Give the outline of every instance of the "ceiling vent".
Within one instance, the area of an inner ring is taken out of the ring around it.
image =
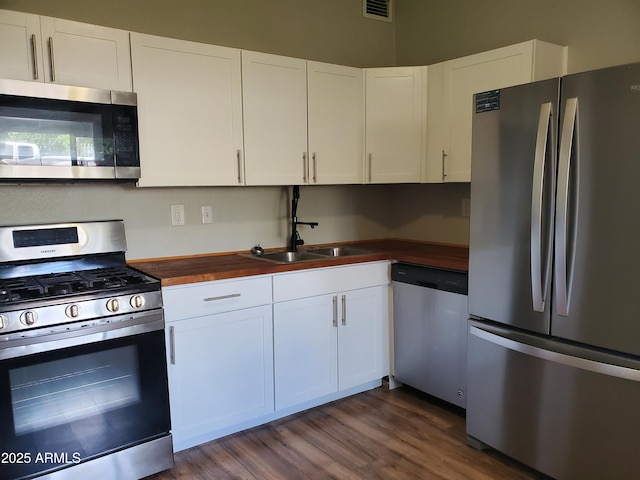
[[[363,0],[363,17],[390,22],[392,21],[392,4],[393,0]]]

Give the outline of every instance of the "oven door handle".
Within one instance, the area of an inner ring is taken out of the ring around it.
[[[27,336],[9,334],[5,336],[0,336],[0,360],[13,358],[82,345],[146,333],[159,330],[164,330],[164,317],[162,308],[142,312],[90,322],[81,321],[74,324],[66,324],[62,327],[46,329],[46,333]]]
[[[171,366],[176,364],[175,345],[175,335],[174,326],[170,326],[169,329],[169,344],[170,362]]]

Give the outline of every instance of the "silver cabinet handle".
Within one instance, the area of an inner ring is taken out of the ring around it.
[[[175,365],[176,361],[175,348],[175,338],[174,327],[170,325],[169,330],[169,338],[170,360],[170,364]]]
[[[448,155],[444,149],[443,148],[441,157],[442,165],[442,181],[444,182],[447,175],[446,172],[446,158]]]
[[[338,316],[337,309],[337,296],[333,296],[332,300],[333,304],[333,326],[336,327],[338,326],[337,321],[337,314]]]
[[[369,153],[368,156],[368,175],[369,183],[372,183],[372,153]]]
[[[571,161],[574,137],[576,133],[576,123],[578,112],[578,98],[568,98],[565,105],[565,112],[560,143],[557,188],[557,196],[555,228],[556,233],[555,248],[555,274],[557,309],[558,315],[568,316],[571,278],[571,274],[569,262],[568,243],[576,239],[568,239],[569,227],[569,182],[572,168]]]
[[[313,182],[316,183],[317,183],[317,160],[315,151],[312,155],[313,167]]]
[[[33,71],[33,78],[34,80],[38,80],[39,76],[38,71],[38,65],[36,42],[37,43],[36,35],[32,33],[31,38],[32,59]]]
[[[235,294],[231,294],[213,297],[208,297],[203,299],[204,302],[209,302],[223,300],[240,297],[242,295],[239,293],[233,293]]]
[[[237,179],[239,184],[242,184],[242,166],[241,155],[241,151],[239,148],[236,153],[237,163]]]
[[[341,297],[342,307],[342,325],[345,326],[346,326],[346,319],[347,321],[346,314],[346,295],[342,295]]]
[[[49,36],[48,41],[49,58],[50,70],[50,78],[51,82],[55,82],[55,68],[54,57],[53,38]]]
[[[302,159],[303,157],[303,183],[307,183],[307,156],[306,152],[303,152]]]
[[[555,178],[554,148],[551,148],[547,153],[547,146],[549,142],[549,136],[553,137],[553,131],[550,127],[553,115],[551,102],[541,104],[538,127],[534,159],[534,167],[532,191],[531,232],[531,283],[533,307],[533,311],[544,312],[545,306],[545,297],[548,287],[551,256],[551,251],[550,247],[553,231],[550,227],[547,240],[542,238],[543,230],[543,197],[546,168],[550,167],[553,173],[551,178]],[[543,242],[546,247],[547,255],[543,260]],[[551,145],[555,140],[551,138]],[[553,203],[553,197],[549,200]],[[554,208],[552,204],[550,211]]]

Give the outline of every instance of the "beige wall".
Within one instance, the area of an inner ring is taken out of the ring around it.
[[[640,60],[640,0],[397,0],[394,24],[361,18],[361,0],[99,0],[0,0],[0,8],[29,12],[153,34],[355,66],[380,66],[398,64],[428,64],[534,38],[570,45],[569,68],[570,72]],[[287,240],[288,189],[280,187],[138,189],[130,185],[50,185],[0,186],[0,224],[117,218],[126,220],[130,259],[245,249],[259,242],[267,247],[284,246]],[[301,229],[302,236],[309,244],[390,236],[463,244],[468,243],[469,219],[461,215],[461,201],[469,196],[469,185],[439,185],[343,186],[302,188],[300,219],[320,221],[317,230]],[[183,227],[170,227],[169,205],[176,203],[185,204],[187,224]],[[199,211],[201,204],[214,206],[214,224],[201,225]]]
[[[640,1],[632,0],[398,0],[396,12],[397,25],[396,40],[398,63],[408,65],[430,64],[536,38],[553,43],[569,46],[568,72],[571,73],[609,66],[640,61]]]
[[[290,187],[155,188],[139,189],[132,185],[86,184],[60,184],[56,185],[0,185],[0,224],[6,225],[120,218],[125,220],[129,259],[158,257],[227,251],[248,250],[258,242],[265,247],[284,247],[289,235]],[[389,190],[384,186],[357,186],[318,186],[302,187],[298,215],[300,221],[318,221],[320,226],[312,230],[306,226],[299,227],[300,235],[308,244],[386,237],[391,234],[388,226],[389,204]],[[170,227],[170,204],[185,204],[185,226]],[[202,225],[200,210],[202,205],[211,205],[214,211],[212,224]]]
[[[395,24],[363,18],[361,0],[111,0],[0,0],[0,8],[15,10],[103,25],[139,32],[314,60],[356,66],[378,66],[395,65]]]
[[[395,29],[393,24],[362,18],[360,0],[152,0],[111,0],[107,2],[91,0],[0,0],[0,8],[34,13],[164,36],[355,66],[391,65],[395,63]],[[283,247],[288,239],[289,187],[194,188],[139,189],[131,186],[63,184],[49,185],[0,186],[0,224],[30,223],[119,218],[125,219],[130,259],[249,249],[258,242],[267,247]],[[301,220],[318,221],[321,225],[313,230],[303,226],[300,230],[302,237],[308,244],[384,237],[391,235],[387,223],[390,210],[386,187],[365,186],[302,187],[299,214]],[[185,204],[186,226],[170,227],[170,204]],[[201,225],[199,208],[203,205],[213,205],[214,221],[212,225]]]

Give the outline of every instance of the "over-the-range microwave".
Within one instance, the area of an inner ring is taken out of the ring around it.
[[[134,181],[140,177],[137,113],[137,95],[133,93],[13,80],[0,79],[0,182],[12,180],[106,180]]]

